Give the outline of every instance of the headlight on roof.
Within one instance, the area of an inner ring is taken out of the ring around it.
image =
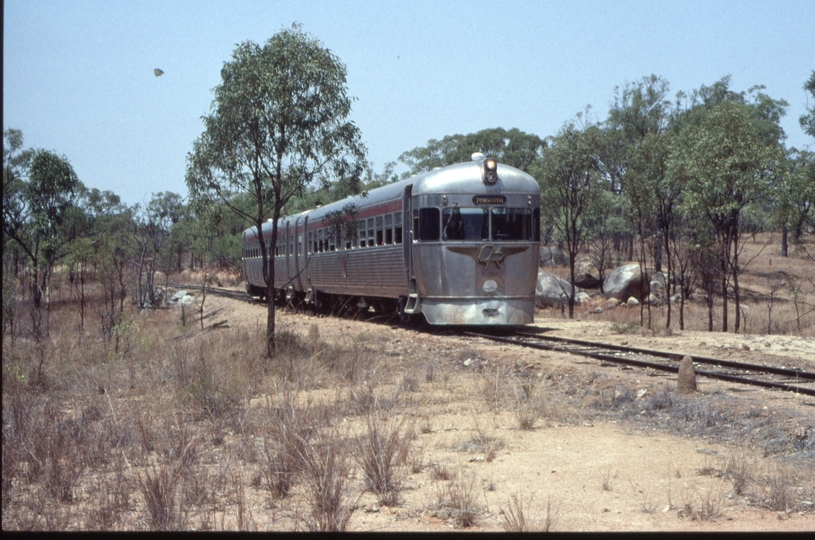
[[[484,160],[482,168],[483,182],[488,185],[492,185],[496,183],[498,179],[497,170],[497,159],[493,158],[488,158]]]

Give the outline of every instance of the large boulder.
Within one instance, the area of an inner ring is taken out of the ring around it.
[[[540,265],[552,267],[559,266],[565,266],[568,264],[568,260],[561,247],[555,246],[549,247],[547,246],[540,246]]]
[[[583,273],[575,273],[575,283],[578,287],[586,289],[593,289],[598,288],[602,285],[602,281],[599,278],[592,274],[587,272]]]
[[[571,286],[569,282],[543,270],[539,270],[536,291],[536,307],[560,307],[568,304],[569,295],[571,290]],[[575,303],[578,305],[588,300],[588,295],[576,287],[575,296]]]
[[[599,277],[599,272],[593,263],[591,258],[586,255],[580,255],[575,262],[575,278],[574,283],[579,287],[585,289],[591,289],[598,288],[603,284]]]
[[[646,274],[644,281],[640,272],[640,268],[638,264],[627,264],[614,269],[607,275],[603,284],[603,293],[608,298],[614,298],[620,301],[627,301],[631,296],[641,301],[648,296],[650,290],[648,277]]]

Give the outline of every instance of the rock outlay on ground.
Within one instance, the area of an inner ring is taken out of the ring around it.
[[[677,387],[677,393],[681,395],[687,395],[694,394],[697,390],[696,376],[691,356],[685,356],[681,361],[678,374]]]
[[[571,291],[571,286],[569,282],[539,268],[536,289],[536,307],[560,307],[568,304],[569,295]],[[589,296],[583,291],[576,287],[575,296],[575,304],[578,305],[588,300]]]
[[[614,269],[607,275],[603,284],[603,292],[606,297],[610,298],[614,298],[621,301],[627,301],[631,296],[641,301],[648,296],[650,290],[648,276],[641,276],[639,264],[627,264]]]

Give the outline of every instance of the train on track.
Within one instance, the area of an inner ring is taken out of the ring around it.
[[[535,179],[525,172],[478,153],[468,162],[443,167],[279,220],[274,262],[276,300],[326,311],[342,307],[400,315],[404,319],[421,314],[431,325],[463,325],[484,326],[521,325],[533,322],[540,239],[540,189]],[[249,295],[264,298],[266,294],[257,228],[253,227],[243,232],[243,268]],[[272,230],[271,220],[262,227],[262,238],[269,247]]]

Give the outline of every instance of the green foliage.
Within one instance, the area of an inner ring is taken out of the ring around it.
[[[613,104],[609,112],[607,125],[620,132],[624,140],[631,144],[643,139],[648,135],[658,134],[665,131],[671,110],[671,104],[666,98],[669,87],[668,81],[653,74],[633,83],[626,83],[623,88],[615,87],[615,95]]]
[[[225,63],[221,71],[221,82],[216,88],[211,114],[203,118],[206,130],[194,143],[193,152],[189,155],[186,179],[191,199],[199,204],[222,204],[251,224],[260,238],[263,223],[272,218],[270,245],[260,243],[264,279],[269,287],[274,281],[274,265],[268,263],[277,243],[277,221],[288,201],[318,187],[325,187],[337,180],[353,190],[361,175],[365,152],[357,127],[346,118],[350,115],[352,99],[347,96],[345,67],[336,56],[295,24],[292,29],[278,32],[262,46],[248,41],[237,46],[230,61]],[[267,315],[267,357],[274,357],[274,303],[269,301]],[[245,205],[234,198],[238,194],[246,194],[251,204]]]
[[[360,144],[358,129],[345,119],[350,113],[352,100],[345,93],[346,70],[337,57],[312,37],[296,28],[279,32],[262,47],[250,41],[240,44],[222,70],[222,83],[216,87],[212,114],[203,118],[207,131],[194,143],[194,151],[188,158],[187,184],[193,199],[220,201],[255,225],[278,215],[280,210],[292,197],[303,194],[307,187],[317,184],[327,184],[330,178],[353,179],[361,175],[364,147]],[[251,212],[230,203],[236,193],[246,193],[252,200]]]
[[[541,167],[541,207],[549,210],[541,215],[543,224],[554,229],[556,238],[563,242],[569,258],[570,280],[574,284],[575,259],[589,237],[592,227],[603,221],[600,217],[600,195],[604,188],[596,151],[600,140],[600,131],[595,125],[581,129],[572,121],[564,126],[556,137],[550,139],[549,146],[545,149]],[[576,288],[572,287],[569,302],[569,317],[573,317]]]
[[[804,85],[803,87],[805,91],[809,93],[810,104],[807,108],[807,114],[801,115],[799,118],[799,122],[804,132],[813,137],[815,137],[815,71],[813,71],[810,77]]]
[[[493,128],[466,135],[458,134],[444,137],[441,141],[431,139],[425,147],[418,147],[401,155],[398,160],[410,167],[407,176],[429,171],[435,168],[462,162],[470,161],[472,153],[479,152],[497,158],[500,162],[528,172],[540,158],[547,143],[538,136],[525,133],[515,128],[508,130]]]
[[[693,208],[701,209],[712,222],[723,226],[728,219],[734,219],[745,206],[760,200],[767,194],[771,179],[783,157],[779,145],[768,144],[760,124],[754,121],[747,106],[731,102],[723,102],[704,117],[699,125],[684,131],[680,144],[673,146],[670,166],[675,176],[684,178],[687,202]]]
[[[565,242],[569,251],[577,254],[585,238],[587,218],[594,207],[602,187],[598,162],[596,158],[596,145],[599,132],[595,126],[582,130],[573,123],[567,123],[557,136],[550,139],[549,146],[545,149],[541,167],[541,207],[549,209],[547,217],[558,239]]]
[[[807,151],[791,151],[785,163],[787,169],[776,185],[776,190],[773,195],[773,201],[776,212],[777,225],[793,232],[793,243],[799,243],[807,227],[815,227],[815,153]]]

